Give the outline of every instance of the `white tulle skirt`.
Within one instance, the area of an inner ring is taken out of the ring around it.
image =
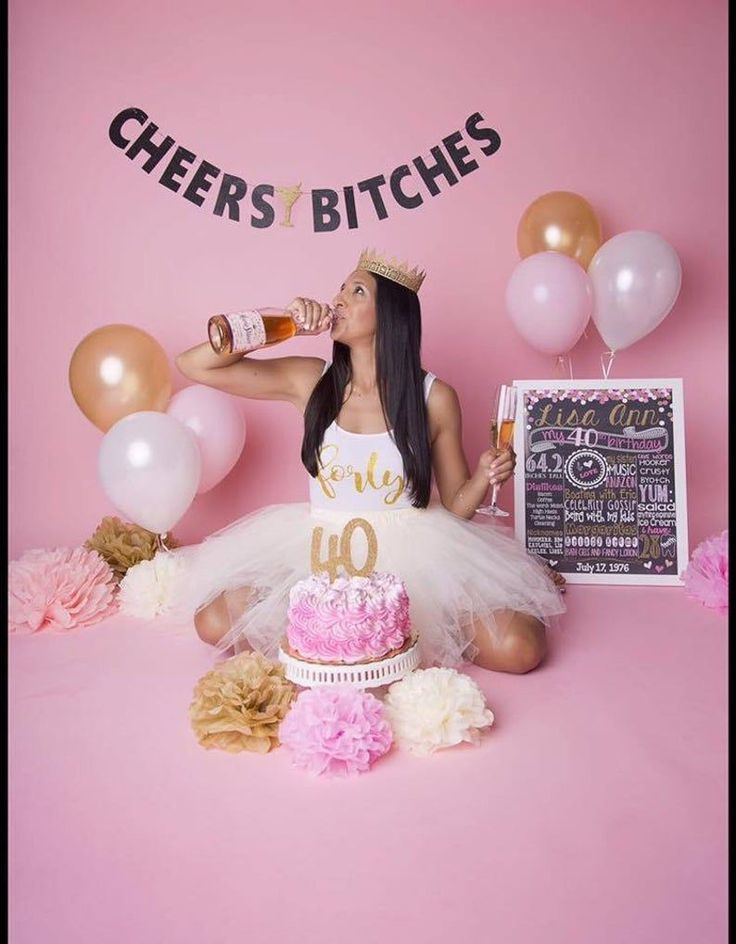
[[[174,550],[184,564],[175,593],[175,615],[187,621],[224,591],[229,604],[230,630],[217,645],[220,650],[250,648],[276,659],[279,643],[285,634],[289,592],[294,583],[310,574],[313,528],[324,528],[323,557],[331,534],[339,535],[351,517],[365,518],[376,532],[378,551],[375,570],[395,573],[404,580],[410,599],[410,614],[414,630],[418,633],[422,664],[456,667],[479,652],[473,642],[479,625],[492,634],[501,628],[495,615],[504,610],[521,611],[548,624],[566,608],[545,567],[527,553],[508,528],[495,522],[479,523],[458,518],[439,505],[374,512],[311,512],[309,502],[267,506],[214,533],[201,543]],[[353,558],[358,567],[364,562],[367,548],[362,530],[354,531]]]

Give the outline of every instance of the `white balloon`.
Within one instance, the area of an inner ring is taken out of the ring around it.
[[[101,443],[98,459],[98,474],[102,487],[112,504],[129,520],[155,533],[165,534],[181,519],[196,495],[201,473],[201,457],[195,436],[183,423],[167,414],[153,411],[141,411],[122,418],[107,431]]]
[[[681,284],[681,267],[679,258],[672,246],[657,233],[646,231],[628,231],[612,237],[597,250],[588,269],[594,292],[593,320],[602,338],[612,351],[622,350],[639,340],[656,328],[670,312],[678,296]]]

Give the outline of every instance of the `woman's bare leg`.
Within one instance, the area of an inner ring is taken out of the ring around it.
[[[196,613],[194,618],[195,628],[200,639],[209,644],[216,645],[232,627],[231,619],[239,617],[253,600],[257,592],[254,588],[246,586],[233,591],[225,591]]]
[[[475,664],[490,670],[521,674],[531,671],[541,663],[547,653],[547,644],[544,624],[530,615],[511,610],[501,610],[494,613],[498,630],[495,634],[481,621],[474,621],[475,635],[473,641],[479,652],[473,660]]]

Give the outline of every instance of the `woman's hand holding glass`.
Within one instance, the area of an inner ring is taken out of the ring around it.
[[[496,390],[496,407],[491,427],[491,449],[482,455],[487,456],[490,452],[495,456],[488,465],[489,482],[492,486],[492,495],[490,504],[476,508],[477,512],[493,516],[506,517],[510,514],[497,506],[497,498],[499,487],[513,474],[516,458],[511,445],[515,421],[517,400],[515,387],[501,383]]]
[[[478,475],[485,477],[489,484],[499,486],[512,477],[516,463],[516,456],[511,446],[501,450],[493,448],[481,454],[478,465]]]

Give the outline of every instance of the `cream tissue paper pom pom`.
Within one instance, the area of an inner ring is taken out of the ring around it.
[[[446,666],[422,670],[416,670],[390,686],[384,701],[385,711],[398,745],[418,755],[428,755],[439,749],[450,747],[464,741],[476,744],[480,741],[480,729],[490,726],[495,718],[487,707],[483,693],[470,677]]]
[[[149,620],[165,614],[170,610],[174,601],[174,588],[181,575],[182,562],[175,554],[158,551],[151,560],[143,560],[128,569],[119,584],[119,601],[121,612],[127,615]]]

